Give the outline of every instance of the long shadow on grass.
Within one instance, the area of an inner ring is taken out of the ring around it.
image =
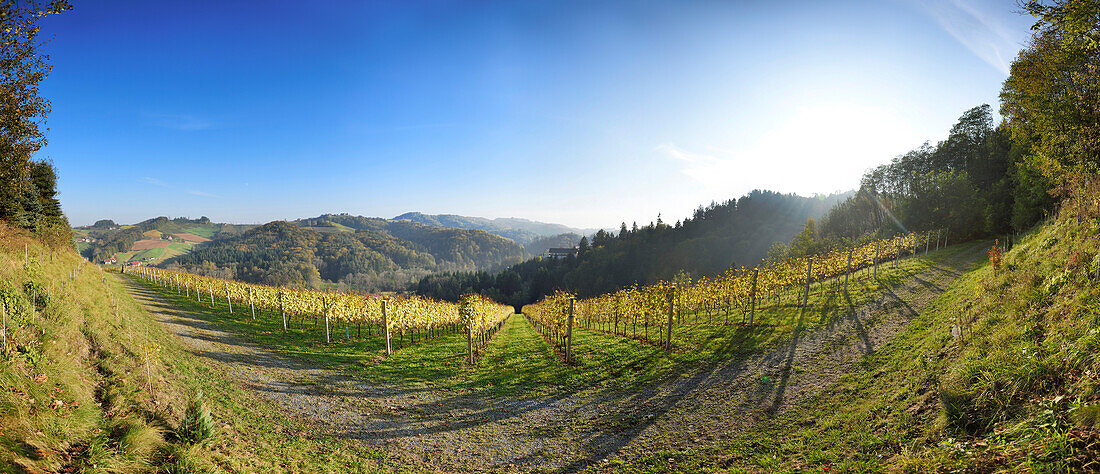
[[[621,450],[670,411],[680,398],[715,378],[718,383],[736,383],[748,390],[757,389],[739,402],[732,399],[727,409],[729,413],[749,412],[765,408],[764,413],[774,415],[781,406],[789,386],[794,360],[804,339],[809,335],[804,312],[800,312],[799,318],[790,340],[770,355],[766,355],[760,360],[741,359],[716,364],[685,379],[677,379],[671,385],[654,387],[627,395],[619,403],[608,403],[604,400],[595,400],[577,413],[602,413],[593,422],[605,428],[586,442],[580,451],[585,457],[569,463],[563,470],[570,471],[583,469],[594,460]],[[845,304],[841,306],[835,301],[842,292],[832,292],[820,308],[821,334],[833,333],[838,325],[849,324],[862,344],[862,353],[867,354],[874,350],[868,331],[861,319],[870,315],[856,311],[848,295],[843,295]],[[874,291],[878,294],[873,300],[862,304],[877,307],[876,314],[886,310],[887,300],[893,300],[907,316],[915,315],[914,309],[889,287],[916,275],[889,275]],[[774,384],[762,381],[736,379],[756,369],[770,375],[773,367],[778,367],[779,381]],[[958,273],[937,265],[924,271],[939,271],[955,277]],[[941,290],[920,277],[916,282],[937,291]],[[835,310],[842,310],[844,317],[832,317]],[[527,456],[520,459],[537,462],[537,457]],[[645,418],[637,419],[637,414],[644,414]],[[733,347],[726,346],[726,351],[734,351]]]
[[[261,343],[246,341],[236,333],[227,331],[220,327],[225,321],[220,320],[216,322],[199,316],[201,314],[214,318],[204,312],[189,311],[176,307],[165,301],[164,296],[149,288],[135,282],[130,288],[133,293],[144,300],[147,306],[167,316],[167,322],[189,327],[194,329],[185,333],[177,332],[180,337],[194,341],[189,351],[194,355],[242,365],[288,370],[304,381],[293,381],[279,380],[275,386],[270,387],[256,386],[257,390],[272,392],[311,393],[323,393],[318,387],[335,387],[353,378],[346,374],[348,367],[362,363],[363,358],[370,356],[370,351],[356,351],[350,347],[351,352],[344,354],[326,354],[326,370],[321,370],[315,365],[293,353],[293,344],[284,344],[284,350],[291,356],[283,356]],[[430,387],[395,386],[387,393],[394,395],[430,391]],[[217,347],[218,344],[231,350],[206,350],[205,347]]]
[[[781,366],[779,383],[775,385],[747,381],[747,391],[755,388],[757,392],[738,403],[731,400],[729,411],[758,410],[770,404],[772,414],[780,406],[788,386],[792,366],[801,340],[807,331],[804,310],[799,316],[789,344],[760,360],[739,359],[707,363],[703,370],[694,370],[686,377],[678,375],[695,363],[674,362],[665,373],[644,372],[655,360],[653,354],[643,354],[626,360],[614,358],[622,370],[643,372],[627,390],[581,398],[563,406],[570,412],[594,414],[587,419],[573,420],[568,414],[554,413],[532,417],[524,427],[524,437],[536,436],[540,433],[562,433],[562,420],[580,423],[581,433],[592,436],[580,439],[581,446],[571,452],[572,461],[563,468],[568,471],[582,469],[593,460],[619,451],[669,412],[680,400],[703,384],[734,382],[737,377],[755,369]],[[618,375],[614,372],[604,372],[586,383],[557,392],[554,396],[513,399],[487,397],[482,394],[452,392],[396,407],[365,406],[363,410],[364,419],[350,425],[341,424],[341,434],[348,437],[385,440],[460,430],[520,417],[539,410],[559,410],[558,404],[583,388],[594,386]],[[365,385],[333,372],[332,360],[321,361],[330,372],[308,374],[308,381],[284,388],[275,387],[268,389],[274,392],[307,394],[326,393],[364,397]],[[846,296],[846,318],[829,317],[841,305],[831,304],[838,292],[834,291],[821,307],[821,321],[827,327],[842,323],[844,319],[855,318],[855,328],[863,342],[865,352],[872,350],[866,331]],[[763,332],[763,327],[747,328],[735,326],[731,337],[714,352],[729,354],[738,352],[754,332]],[[533,465],[546,464],[545,452],[517,453],[511,462]],[[721,333],[730,336],[728,330],[724,329],[707,337],[708,345]],[[196,318],[191,323],[204,328],[210,324]],[[541,379],[535,375],[525,374],[527,383]],[[282,361],[260,361],[259,365],[277,363],[284,368]],[[347,410],[348,406],[334,401],[333,405]],[[222,344],[239,344],[218,339]],[[309,408],[317,412],[325,407]]]
[[[461,430],[523,416],[529,412],[546,408],[574,394],[569,392],[553,397],[514,400],[488,399],[480,394],[451,391],[450,395],[425,397],[417,401],[415,395],[439,391],[436,387],[398,388],[390,384],[379,386],[359,381],[350,373],[333,364],[332,358],[327,353],[321,366],[294,358],[283,357],[260,344],[244,342],[236,334],[222,330],[221,325],[233,326],[232,317],[202,308],[194,312],[174,307],[164,299],[173,299],[141,284],[134,284],[131,289],[153,309],[169,316],[170,322],[202,330],[179,336],[229,347],[228,351],[195,349],[190,351],[195,355],[233,363],[242,367],[254,366],[275,368],[292,371],[294,380],[279,380],[268,378],[262,373],[248,375],[256,390],[278,397],[285,395],[298,396],[297,401],[290,400],[303,411],[324,417],[336,412],[370,415],[351,422],[337,423],[341,435],[360,439],[387,440]],[[378,406],[371,403],[375,397],[400,398],[411,393],[414,397],[402,406]],[[456,359],[454,366],[462,366],[461,355],[451,353],[445,348],[433,348],[446,352],[435,356]],[[331,398],[324,401],[300,396],[321,395]],[[348,403],[345,398],[354,398],[357,403]],[[361,353],[347,358],[363,358]],[[233,348],[240,348],[243,352],[235,353]],[[422,414],[428,414],[430,419],[422,419]],[[430,346],[419,349],[434,349]]]

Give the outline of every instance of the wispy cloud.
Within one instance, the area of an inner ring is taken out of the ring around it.
[[[186,131],[195,131],[208,129],[213,127],[213,123],[208,120],[193,115],[183,114],[146,113],[142,114],[147,118],[156,126],[175,130]]]
[[[142,177],[141,181],[148,184],[175,190],[179,190],[179,187],[165,182],[159,179],[150,177]],[[219,195],[198,190],[192,189],[186,189],[185,192],[190,195],[213,198],[222,198]]]
[[[197,190],[187,190],[187,193],[192,195],[204,197],[219,198],[221,197],[218,195]]]
[[[656,147],[656,151],[660,152],[684,164],[681,170],[684,174],[698,181],[706,188],[720,192],[725,191],[730,183],[729,178],[735,174],[738,167],[737,161],[730,159],[723,159],[711,154],[706,154],[687,151],[672,143],[665,143]]]
[[[148,184],[164,187],[168,187],[168,185],[162,181],[158,179],[150,177],[142,177],[142,181]]]
[[[1027,30],[1017,30],[1007,27],[992,10],[978,5],[971,0],[916,0],[918,5],[942,27],[945,31],[979,58],[1005,74],[1009,74],[1011,62],[1015,57],[1027,35]],[[997,4],[998,12],[1003,11],[1003,5]]]

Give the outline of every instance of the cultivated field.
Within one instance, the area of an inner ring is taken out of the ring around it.
[[[246,301],[235,301],[232,315],[223,296],[215,299],[215,307],[164,287],[134,282],[128,288],[200,355],[220,363],[295,416],[317,424],[333,435],[361,440],[386,451],[406,464],[423,468],[526,470],[541,468],[573,470],[721,441],[761,420],[786,411],[851,370],[858,359],[885,343],[971,264],[982,257],[987,243],[959,245],[930,255],[880,267],[877,279],[866,271],[853,277],[846,296],[827,281],[811,292],[809,306],[783,305],[758,310],[756,324],[718,323],[725,315],[705,324],[677,329],[679,345],[670,352],[656,344],[578,327],[574,335],[575,362],[571,364],[520,315],[512,317],[473,366],[464,364],[465,340],[463,334],[444,334],[433,339],[412,341],[408,335],[394,335],[394,355],[387,357],[378,327],[332,323],[333,344],[325,344],[323,319],[294,317],[284,333],[279,313],[261,312],[252,320]],[[797,290],[783,300],[796,301]]]

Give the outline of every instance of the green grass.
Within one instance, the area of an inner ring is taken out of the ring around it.
[[[602,469],[620,472],[705,472],[731,470],[782,472],[835,470],[841,472],[876,472],[888,463],[899,462],[903,453],[927,449],[929,441],[923,427],[935,421],[936,378],[946,363],[942,351],[951,340],[950,317],[958,297],[971,291],[975,274],[970,274],[957,282],[890,342],[862,360],[854,370],[829,387],[800,401],[797,408],[756,424],[718,444],[691,449],[643,453],[631,462],[610,464]],[[922,460],[911,467],[918,471],[929,462],[944,467],[943,459]]]
[[[756,353],[789,338],[796,331],[810,330],[848,313],[852,305],[864,304],[938,259],[949,258],[960,250],[954,246],[925,258],[902,260],[895,269],[892,263],[880,265],[878,280],[872,279],[870,270],[852,274],[847,300],[842,298],[842,279],[813,285],[808,308],[804,311],[793,304],[801,301],[796,288],[781,296],[782,305],[763,301],[756,314],[756,325],[726,324],[704,317],[705,324],[694,324],[694,316],[685,318],[693,323],[677,326],[674,332],[675,350],[670,353],[653,343],[598,331],[577,328],[574,337],[575,366],[564,366],[560,349],[553,348],[535,332],[522,315],[515,315],[491,342],[475,366],[467,368],[465,339],[463,334],[445,334],[425,342],[420,334],[412,344],[409,335],[392,334],[395,353],[386,358],[380,328],[331,322],[332,344],[325,344],[323,319],[291,319],[290,330],[284,334],[280,315],[261,311],[253,322],[246,302],[234,302],[235,314],[230,315],[223,296],[211,309],[208,294],[202,303],[164,288],[152,287],[176,306],[252,342],[258,343],[284,354],[367,381],[425,387],[478,390],[494,395],[521,394],[563,394],[588,389],[635,389],[705,365],[714,361]]]
[[[554,357],[550,348],[530,327],[522,315],[514,315],[484,350],[475,367],[467,367],[465,334],[459,333],[444,333],[424,342],[425,335],[391,334],[391,344],[395,351],[391,357],[385,357],[384,339],[377,326],[369,327],[329,322],[333,343],[325,344],[323,319],[290,319],[289,331],[283,333],[281,315],[258,311],[256,320],[252,320],[248,303],[234,302],[234,314],[229,314],[225,299],[217,300],[214,309],[210,308],[208,293],[200,305],[192,293],[190,298],[144,282],[179,308],[253,342],[260,343],[285,355],[295,357],[363,379],[412,386],[446,387],[454,389],[486,390],[496,394],[512,393],[545,387],[569,375],[569,371]]]
[[[965,251],[967,247],[952,247],[921,257],[900,260],[895,268],[894,262],[881,262],[876,279],[872,268],[859,270],[850,276],[846,295],[843,289],[844,276],[811,284],[806,309],[802,309],[803,287],[791,288],[779,293],[778,298],[760,295],[754,315],[748,307],[735,306],[709,311],[687,312],[681,316],[681,323],[674,325],[672,340],[677,352],[690,353],[693,358],[708,359],[723,355],[754,352],[789,336],[796,330],[813,329],[844,315],[853,308],[869,303],[882,294],[884,290],[894,287],[916,274],[926,269],[934,262]],[[624,329],[620,326],[618,334],[653,344],[663,344],[666,333],[649,328],[648,335],[644,328],[630,326]],[[614,327],[601,327],[596,329],[602,333],[615,332]],[[753,325],[747,324],[751,317]]]
[[[186,253],[190,251],[193,247],[193,245],[188,243],[180,242],[173,242],[167,247],[180,253]]]
[[[182,230],[184,231],[180,233],[188,233],[196,235],[201,237],[208,238],[212,238],[217,231],[217,229],[213,226],[195,226]]]
[[[6,301],[9,351],[0,353],[0,472],[274,472],[347,472],[396,470],[382,454],[353,441],[325,437],[312,426],[278,415],[280,409],[241,386],[220,368],[195,357],[134,301],[114,277],[103,272],[68,249],[49,250],[23,234],[0,224],[0,299]],[[173,435],[189,398],[201,390],[210,409],[217,429],[211,442],[200,447],[187,444]],[[33,282],[48,294],[32,312],[24,282]],[[30,265],[24,265],[23,244],[30,244]]]
[[[132,260],[143,260],[147,258],[154,260],[158,259],[164,254],[165,248],[152,248],[150,249],[142,250],[135,253],[129,258]],[[119,262],[122,262],[121,258]]]
[[[1076,210],[1067,205],[1060,219],[1031,231],[1005,256],[1002,268],[994,269],[985,261],[956,281],[889,343],[862,359],[856,368],[831,386],[800,401],[798,407],[736,434],[716,445],[644,454],[628,462],[605,465],[599,470],[625,472],[797,471],[1010,472],[1075,472],[1100,470],[1100,286],[1094,282],[1100,266],[1100,212],[1094,209]]]

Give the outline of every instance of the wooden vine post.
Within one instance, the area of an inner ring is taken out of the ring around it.
[[[278,297],[279,307],[283,325],[284,332],[288,331],[287,330],[287,319],[283,302],[283,292],[280,290],[278,293]]]
[[[813,256],[808,258],[805,291],[802,306],[804,310],[807,305],[808,301],[808,297],[810,289],[810,284],[812,268],[813,260]]]
[[[750,314],[749,325],[753,325],[756,304],[757,282],[758,278],[759,268],[754,268],[752,283],[751,306],[750,310]]]
[[[255,310],[254,301],[253,290],[251,286],[248,287],[249,295],[249,300],[251,312],[251,316],[252,320],[255,320]]]
[[[672,284],[669,294],[668,319],[665,342],[664,346],[666,350],[671,350],[671,339],[674,316],[676,286]]]
[[[391,339],[390,326],[388,323],[387,306],[387,300],[383,299],[381,303],[382,309],[382,322],[384,329],[385,342],[386,350],[387,355],[392,355]]]
[[[326,343],[331,343],[330,332],[329,313],[328,308],[329,308],[326,297],[322,295],[323,314],[324,318],[325,328],[325,335]]]
[[[468,315],[466,315],[466,324],[465,322],[466,330],[467,348],[468,356],[467,363],[473,366],[474,362],[473,335],[472,332],[472,318]]]
[[[2,300],[0,303],[0,321],[2,321],[2,326],[0,326],[0,340],[2,343],[3,354],[7,355],[7,338],[6,315],[6,300]]]
[[[569,297],[569,303],[568,322],[566,330],[566,363],[573,363],[572,346],[574,317],[575,297]]]
[[[902,247],[900,243],[899,246],[895,249],[894,268],[897,268],[899,259],[902,251]]]
[[[851,262],[853,254],[854,249],[850,249],[849,254],[847,260],[845,275],[844,288],[844,294],[847,294],[848,290],[849,275],[851,271]]]
[[[224,285],[227,301],[228,308],[230,314],[233,314],[233,310],[231,298],[230,293],[228,286],[228,285],[227,281]]]
[[[877,265],[879,257],[879,241],[876,240],[875,245],[875,252],[873,262],[873,278],[877,280]]]

